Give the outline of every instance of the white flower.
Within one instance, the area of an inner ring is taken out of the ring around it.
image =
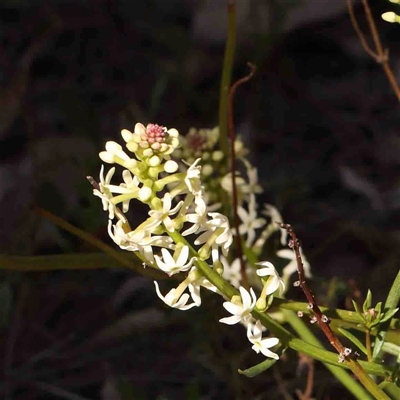
[[[284,267],[283,272],[283,278],[286,282],[291,275],[297,271],[297,261],[296,256],[294,251],[290,249],[284,249],[277,251],[277,255],[282,258],[289,260],[289,263]],[[300,250],[300,254],[302,258],[304,271],[306,277],[311,278],[312,276],[309,262],[306,259],[301,249]]]
[[[125,232],[122,225],[123,225],[122,221],[118,221],[117,223],[113,225],[111,220],[109,220],[108,227],[108,233],[111,238],[121,249],[129,251],[138,251],[143,248],[139,244],[143,239],[145,235],[145,230],[140,230],[129,234]]]
[[[115,186],[110,184],[112,178],[115,172],[115,167],[111,168],[106,175],[104,179],[104,164],[101,167],[99,178],[100,176],[99,189],[94,188],[93,193],[94,195],[99,197],[102,201],[104,211],[109,211],[109,219],[114,219],[116,213],[119,218],[125,222],[126,220],[122,214],[112,202],[113,195],[110,189]]]
[[[230,282],[234,287],[239,288],[241,279],[242,279],[241,272],[240,258],[236,258],[231,264],[229,264],[227,259],[223,256],[219,257],[223,265],[223,272],[222,277]]]
[[[240,293],[240,297],[236,295],[232,297],[231,302],[224,302],[223,306],[226,310],[232,314],[232,316],[220,319],[219,321],[226,324],[231,325],[235,324],[239,322],[247,323],[252,317],[251,312],[254,308],[256,303],[256,296],[253,289],[250,287],[250,294],[244,287],[240,286],[239,289]]]
[[[273,264],[267,261],[256,263],[265,267],[256,270],[257,275],[261,277],[269,276],[269,277],[264,284],[268,286],[265,289],[265,295],[269,295],[273,293],[278,289],[280,290],[278,292],[280,296],[284,292],[285,288],[285,284],[282,278],[280,277]]]
[[[187,279],[190,282],[188,286],[191,296],[196,305],[199,306],[201,305],[200,288],[203,287],[215,293],[219,290],[209,281],[203,276],[201,274],[196,267],[192,267]]]
[[[107,163],[115,163],[119,164],[123,166],[132,166],[136,164],[136,160],[131,159],[124,151],[121,146],[117,143],[113,141],[108,141],[105,146],[106,150],[99,153],[99,156],[101,160]]]
[[[250,194],[262,193],[262,189],[258,182],[258,177],[257,168],[251,166],[251,164],[247,160],[243,159],[242,160],[245,164],[248,181],[241,176],[240,172],[236,171],[235,174],[235,184],[239,200],[239,203],[241,203],[243,199],[247,198]],[[229,193],[233,193],[232,186],[232,174],[228,172],[221,180],[221,185],[224,190]]]
[[[266,338],[262,339],[262,327],[261,322],[257,320],[256,325],[249,324],[247,328],[247,336],[250,342],[253,344],[252,349],[257,353],[261,352],[265,356],[270,358],[279,359],[279,356],[271,351],[269,349],[279,343],[279,339],[274,337],[270,338]]]
[[[165,303],[171,307],[180,309],[181,310],[186,310],[191,308],[195,306],[201,306],[200,288],[204,287],[214,292],[217,292],[217,288],[213,285],[205,278],[204,278],[200,272],[196,267],[192,267],[186,279],[182,282],[181,282],[177,288],[171,289],[169,293],[164,297],[160,292],[157,281],[155,282],[156,290],[157,294]],[[194,303],[186,304],[189,299],[189,294],[183,292],[188,288]]]
[[[158,284],[155,280],[154,283],[156,288],[156,292],[158,296],[164,303],[173,308],[176,308],[182,310],[187,310],[198,305],[194,302],[188,305],[187,302],[190,297],[188,293],[182,293],[178,288],[174,288],[169,291],[166,296],[161,295]]]
[[[281,242],[282,246],[285,246],[287,241],[287,231],[288,230],[279,228],[279,226],[275,223],[278,222],[283,222],[282,217],[277,208],[270,204],[264,204],[264,209],[263,214],[271,218],[271,224],[273,224],[274,230],[280,229],[281,233]]]
[[[201,161],[201,158],[199,158],[187,169],[186,174],[184,181],[190,193],[191,193],[197,197],[200,193],[202,188],[201,185],[201,181],[200,177],[201,171],[201,166],[196,165]]]
[[[122,174],[122,176],[124,181],[125,182],[120,184],[121,189],[126,189],[121,191],[120,193],[127,193],[131,192],[132,193],[136,196],[138,193],[140,188],[139,187],[139,181],[135,174],[132,178],[132,174],[128,170],[124,170]],[[126,213],[129,209],[129,207],[130,199],[123,201],[123,212]]]
[[[108,228],[108,232],[113,241],[123,250],[132,251],[139,251],[145,258],[149,262],[153,262],[154,259],[152,246],[171,248],[172,244],[172,239],[168,236],[151,236],[151,232],[146,227],[152,224],[150,217],[135,230],[130,232],[125,232],[123,225],[123,221],[119,220],[114,226],[111,220],[109,220]]]
[[[164,196],[162,200],[163,205],[162,210],[150,210],[148,214],[153,218],[159,221],[159,223],[163,223],[166,229],[171,232],[174,232],[175,229],[173,220],[170,217],[178,212],[184,201],[180,201],[175,207],[171,209],[172,203],[172,199],[170,193],[167,192]]]
[[[258,183],[258,172],[257,168],[252,166],[247,160],[243,159],[243,163],[244,162],[246,166],[246,170],[249,182],[243,189],[246,193],[253,194],[258,193],[262,193],[262,189],[260,185]]]
[[[229,172],[221,179],[221,186],[226,192],[230,194],[233,192],[232,187],[232,174],[233,173]],[[237,192],[239,197],[243,197],[239,195],[244,193],[243,187],[247,186],[246,185],[246,180],[242,177],[238,171],[236,171],[235,176],[235,183]]]
[[[238,214],[242,222],[242,223],[239,227],[239,233],[242,235],[246,234],[247,236],[246,242],[246,246],[249,247],[254,243],[255,235],[255,230],[260,228],[264,226],[267,221],[263,218],[257,218],[257,213],[255,195],[251,194],[249,199],[248,206],[249,211],[248,212],[241,206],[238,207]]]
[[[192,265],[195,258],[193,257],[187,262],[189,254],[189,247],[177,245],[173,257],[167,249],[161,248],[163,259],[157,255],[154,256],[157,265],[161,270],[165,272],[170,276],[171,276],[177,273],[186,271],[190,269]]]
[[[227,256],[229,248],[232,243],[233,239],[232,233],[229,225],[229,221],[227,217],[222,214],[218,213],[207,213],[213,219],[209,221],[202,227],[207,230],[202,234],[194,241],[195,245],[205,243],[202,249],[204,253],[208,253],[210,247],[215,248],[215,245],[218,245],[222,247],[222,253]]]
[[[202,226],[206,224],[207,220],[207,207],[205,201],[200,197],[195,197],[194,200],[196,206],[195,207],[194,213],[189,213],[185,215],[186,222],[194,224],[189,228],[182,232],[182,236],[186,236],[198,232]]]

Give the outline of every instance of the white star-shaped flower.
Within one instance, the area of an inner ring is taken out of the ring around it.
[[[173,247],[172,240],[169,236],[151,236],[151,232],[149,230],[145,229],[146,223],[150,218],[132,232],[126,232],[123,228],[123,221],[119,220],[116,224],[113,225],[111,220],[109,220],[108,228],[108,232],[113,241],[123,250],[132,251],[139,251],[145,258],[149,262],[153,262],[154,259],[152,246],[155,246],[165,248],[169,248]]]
[[[261,187],[258,183],[258,170],[257,168],[252,166],[247,160],[243,159],[244,162],[246,166],[246,170],[249,182],[245,189],[247,189],[244,191],[250,194],[261,193],[262,193],[262,189]]]
[[[274,337],[270,338],[266,338],[262,339],[262,327],[261,322],[257,320],[256,324],[249,324],[247,328],[247,336],[250,342],[253,344],[252,349],[257,353],[261,352],[265,356],[270,358],[279,359],[279,355],[269,350],[272,346],[273,347],[279,343],[279,339]]]
[[[113,197],[111,189],[115,186],[110,184],[111,180],[115,172],[115,167],[111,168],[107,173],[105,178],[104,176],[104,164],[101,167],[99,178],[100,176],[100,181],[98,185],[99,189],[94,188],[93,194],[101,199],[104,211],[109,211],[109,219],[114,219],[116,213],[119,218],[125,220],[121,213],[118,213],[118,210],[115,205],[111,201]]]
[[[170,276],[180,272],[184,272],[190,269],[192,265],[195,258],[193,257],[187,262],[189,254],[189,246],[181,246],[177,245],[173,257],[167,249],[161,247],[162,258],[157,255],[154,256],[157,265],[161,270],[165,272]]]
[[[226,310],[232,314],[232,316],[223,318],[218,321],[226,324],[231,325],[235,324],[239,322],[247,323],[252,317],[251,312],[254,308],[256,303],[256,296],[253,289],[250,287],[250,293],[243,287],[239,286],[240,296],[234,295],[229,303],[224,301],[223,306]]]
[[[218,249],[218,245],[222,247],[222,252],[225,256],[228,254],[229,248],[232,243],[233,239],[232,232],[229,225],[229,221],[225,215],[218,213],[207,213],[213,219],[208,221],[203,225],[202,224],[202,229],[205,230],[194,242],[195,245],[204,244],[200,250],[199,248],[199,253],[202,259],[207,259],[210,255],[210,249],[215,251]]]
[[[261,228],[265,225],[266,221],[264,218],[257,218],[257,210],[256,206],[255,195],[251,194],[249,199],[248,206],[248,212],[241,206],[238,207],[238,214],[242,222],[242,223],[239,227],[239,233],[242,235],[247,234],[246,245],[249,248],[254,242],[255,238],[255,230]]]
[[[223,272],[222,277],[230,282],[234,287],[239,288],[241,279],[242,279],[241,272],[240,258],[236,258],[231,264],[229,264],[227,259],[223,256],[221,256],[220,259],[224,268],[223,267]]]
[[[264,209],[263,214],[271,218],[271,225],[272,223],[275,230],[276,230],[280,229],[281,233],[281,242],[282,246],[286,246],[287,242],[287,231],[286,229],[282,229],[275,223],[278,222],[283,222],[282,217],[277,208],[274,206],[270,204],[264,204]]]
[[[121,249],[129,251],[140,251],[142,248],[142,246],[138,244],[143,240],[145,236],[145,230],[138,231],[134,233],[129,234],[125,232],[122,225],[123,225],[122,221],[118,221],[117,223],[113,225],[111,220],[109,220],[108,227],[108,233],[111,238]]]
[[[171,289],[166,296],[162,295],[159,289],[158,282],[154,281],[156,289],[156,292],[158,296],[164,303],[173,308],[176,308],[182,310],[187,310],[193,307],[198,306],[195,302],[188,304],[187,303],[190,297],[188,293],[181,293],[175,288]]]
[[[197,166],[201,160],[201,158],[199,158],[187,169],[186,174],[184,181],[186,185],[189,192],[196,196],[198,196],[201,191],[201,178],[200,180],[201,172],[201,166]]]
[[[267,261],[256,263],[264,267],[256,270],[257,276],[264,277],[268,276],[265,283],[267,286],[265,293],[267,295],[274,293],[278,288],[279,290],[278,292],[280,296],[284,292],[285,288],[285,284],[282,278],[280,277],[273,264]]]
[[[134,175],[132,176],[131,172],[128,170],[124,170],[122,174],[122,176],[124,181],[125,182],[120,184],[120,186],[122,190],[120,193],[128,193],[130,192],[136,197],[139,191],[139,182],[138,178]],[[126,213],[129,209],[129,207],[130,199],[123,201],[123,212]]]
[[[282,258],[289,260],[289,263],[284,267],[283,272],[283,278],[285,281],[289,279],[290,275],[291,275],[297,271],[297,261],[296,256],[294,251],[290,249],[284,249],[277,251],[277,255]],[[311,278],[312,276],[309,262],[308,262],[300,248],[300,254],[302,258],[304,271],[306,277]]]
[[[243,187],[247,186],[246,185],[246,180],[242,177],[238,171],[236,171],[235,176],[235,184],[237,192],[240,198],[242,198],[242,194],[244,193]],[[233,173],[229,172],[221,179],[221,186],[226,192],[230,194],[233,192],[232,187],[232,174]]]
[[[164,224],[165,227],[168,231],[173,232],[175,231],[174,221],[169,216],[175,215],[179,210],[183,203],[181,200],[175,207],[171,209],[172,203],[172,199],[170,193],[167,192],[164,196],[162,200],[162,210],[150,210],[148,214],[153,218]]]
[[[207,220],[207,207],[205,201],[200,197],[195,197],[194,201],[196,206],[195,207],[194,213],[187,213],[185,216],[186,222],[194,224],[189,228],[182,232],[182,235],[185,236],[198,232],[202,226],[206,224]]]
[[[155,282],[156,290],[158,297],[171,307],[180,309],[181,310],[187,310],[195,306],[201,306],[200,288],[204,287],[210,291],[217,292],[217,288],[206,279],[196,267],[192,267],[186,279],[180,283],[178,287],[170,290],[170,292],[165,296],[162,295],[159,289],[157,281]],[[187,303],[191,295],[194,303],[187,304]],[[190,295],[184,292],[188,287]]]
[[[215,293],[219,290],[209,281],[203,276],[201,274],[196,267],[193,267],[188,275],[188,279],[190,282],[188,286],[191,297],[198,307],[201,305],[200,288],[203,287]]]
[[[208,221],[207,225],[214,228],[217,233],[217,237],[215,243],[222,247],[222,253],[227,256],[229,248],[233,241],[233,236],[230,227],[228,218],[224,215],[220,213],[207,213],[213,220]]]

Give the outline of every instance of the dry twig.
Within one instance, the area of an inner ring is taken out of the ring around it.
[[[289,246],[295,253],[297,264],[297,269],[299,280],[294,283],[294,285],[299,287],[303,290],[308,302],[308,307],[313,314],[310,320],[311,323],[317,323],[329,341],[332,346],[336,349],[339,354],[339,362],[345,361],[351,355],[351,349],[345,347],[334,333],[330,327],[330,319],[322,313],[316,301],[314,296],[306,283],[304,269],[300,249],[299,241],[295,233],[290,224],[285,224],[278,222],[277,223],[282,229],[286,229],[291,239],[289,242]]]
[[[400,101],[400,89],[393,72],[389,64],[389,50],[383,47],[372,13],[367,0],[362,0],[362,2],[367,20],[369,29],[375,46],[375,50],[371,49],[357,21],[355,14],[352,0],[347,0],[347,4],[348,10],[352,24],[358,36],[362,46],[367,53],[378,63],[381,64],[383,69],[392,88],[395,93],[398,100]]]

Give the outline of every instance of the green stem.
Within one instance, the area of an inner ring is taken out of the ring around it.
[[[235,52],[236,32],[236,11],[235,0],[227,0],[228,14],[228,26],[226,46],[225,50],[222,74],[220,89],[219,110],[219,140],[220,148],[226,156],[226,164],[225,169],[229,170],[229,160],[228,121],[229,93]]]
[[[357,377],[363,385],[369,392],[372,395],[378,400],[391,400],[379,386],[375,382],[371,377],[356,359],[349,359],[348,362],[349,367],[352,371]]]
[[[371,343],[371,333],[369,329],[367,327],[365,334],[365,346],[367,350],[367,357],[368,361],[370,361],[372,360]]]
[[[379,325],[377,335],[375,341],[373,353],[373,360],[376,360],[380,358],[381,351],[387,335],[390,324],[392,319],[390,319]],[[384,308],[386,310],[392,309],[397,307],[400,301],[400,270],[399,270],[396,277],[393,282],[392,286],[387,297]]]

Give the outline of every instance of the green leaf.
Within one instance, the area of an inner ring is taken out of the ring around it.
[[[366,348],[360,340],[354,335],[348,331],[342,328],[338,328],[338,331],[344,336],[348,339],[356,346],[365,354],[367,355],[367,350]]]
[[[260,374],[273,366],[278,360],[269,358],[267,358],[267,359],[260,363],[250,368],[243,370],[238,370],[239,373],[244,375],[250,378],[252,378]]]
[[[373,329],[374,329],[378,326],[380,325],[380,321],[381,320],[377,319],[368,324],[368,329],[372,330]]]
[[[380,321],[381,322],[385,322],[393,317],[399,309],[400,308],[394,308],[396,309],[392,309],[385,311],[384,315]]]
[[[386,337],[390,332],[388,332],[390,326],[392,322],[393,324],[393,319],[388,319],[388,320],[379,325],[374,346],[373,355],[373,360],[377,360],[380,356],[379,354]],[[398,306],[400,299],[400,269],[395,278],[391,287],[385,303],[385,310],[390,310],[395,308]]]
[[[396,383],[391,382],[387,382],[387,383],[384,387],[385,392],[389,395],[391,399],[399,399],[400,397],[400,381],[399,378],[396,382]]]
[[[64,270],[87,270],[109,268],[128,268],[137,272],[145,276],[148,276],[154,279],[167,279],[167,275],[152,268],[143,268],[142,264],[136,259],[127,255],[123,255],[124,258],[118,259],[112,255],[101,253],[77,253],[75,254],[68,254],[37,256],[18,256],[4,255],[0,254],[0,270],[27,271],[41,271]],[[115,250],[116,254],[123,253]]]
[[[369,288],[367,294],[367,295],[365,300],[363,304],[363,310],[366,314],[371,307],[372,301],[372,294]]]
[[[400,357],[400,346],[394,344],[389,342],[385,342],[382,347],[382,350],[387,353],[388,353],[397,357]]]
[[[355,310],[358,315],[363,316],[363,312],[362,311],[359,307],[357,303],[352,299],[351,299],[353,306]]]

